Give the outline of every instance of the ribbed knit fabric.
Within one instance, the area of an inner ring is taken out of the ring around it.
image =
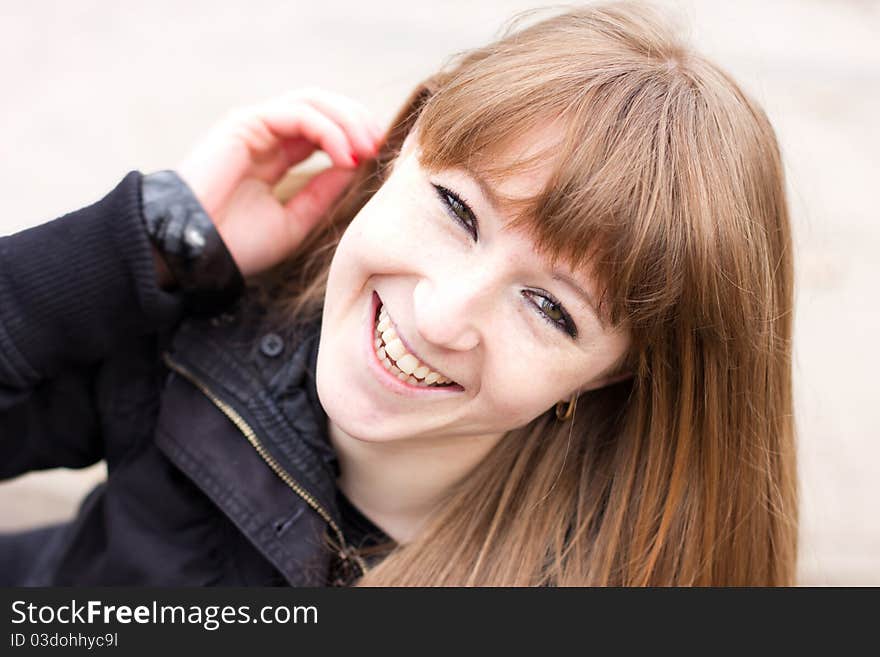
[[[94,362],[131,337],[166,328],[181,318],[184,308],[182,294],[159,289],[151,248],[141,216],[140,171],[131,171],[102,199],[91,205],[44,224],[0,239],[0,384],[25,389],[68,364]]]

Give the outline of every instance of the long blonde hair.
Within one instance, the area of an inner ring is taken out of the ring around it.
[[[680,43],[663,16],[643,4],[613,3],[572,8],[530,25],[522,25],[534,12],[519,13],[495,43],[455,55],[440,72],[418,85],[394,119],[378,159],[364,164],[332,212],[291,258],[257,282],[271,298],[278,317],[308,320],[320,314],[331,257],[344,229],[382,183],[407,134],[417,127],[424,168],[467,167],[491,179],[510,174],[497,158],[513,138],[552,119],[562,119],[562,141],[538,157],[551,158],[555,170],[544,190],[518,207],[511,225],[528,230],[540,251],[575,268],[589,266],[603,287],[600,306],[614,325],[626,322],[633,344],[622,366],[633,378],[580,395],[572,419],[560,423],[552,409],[525,426],[508,432],[484,459],[454,486],[413,542],[396,547],[360,579],[360,585],[791,585],[794,579],[798,512],[791,375],[793,279],[792,245],[780,152],[767,116],[726,73]]]

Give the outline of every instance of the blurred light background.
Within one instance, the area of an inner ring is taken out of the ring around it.
[[[303,85],[318,85],[356,97],[387,123],[413,86],[459,50],[485,43],[516,11],[545,5],[536,2],[374,0],[370,2],[320,2],[252,0],[245,2],[152,0],[148,2],[81,0],[74,2],[35,0],[0,4],[0,149],[0,234],[7,234],[48,220],[99,199],[129,171],[172,168],[223,112]],[[794,367],[802,507],[799,583],[811,585],[880,584],[880,397],[876,380],[880,362],[871,344],[880,323],[878,304],[880,231],[875,193],[880,185],[880,46],[880,3],[870,0],[743,0],[735,2],[657,1],[681,18],[692,43],[729,71],[766,109],[780,137],[787,170],[796,241],[797,293]],[[106,474],[101,464],[85,470],[34,473],[0,485],[0,531],[71,517],[84,493]]]

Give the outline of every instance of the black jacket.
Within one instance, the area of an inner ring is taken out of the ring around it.
[[[271,585],[316,586],[346,582],[363,571],[363,560],[352,551],[338,503],[338,464],[326,432],[327,419],[317,399],[314,378],[320,323],[281,333],[262,330],[264,310],[246,295],[224,311],[204,320],[185,316],[181,296],[158,288],[149,242],[142,223],[139,172],[132,171],[101,201],[46,224],[0,239],[0,479],[50,467],[84,467],[106,458],[109,478],[88,495],[73,522],[0,537],[0,583],[10,585]]]

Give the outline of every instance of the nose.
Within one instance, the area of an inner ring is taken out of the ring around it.
[[[489,303],[491,285],[486,279],[479,280],[479,276],[457,275],[453,272],[444,272],[444,275],[433,278],[424,277],[417,284],[414,290],[414,304],[415,326],[425,340],[439,346],[459,351],[467,351],[475,348],[481,341],[481,329]]]

